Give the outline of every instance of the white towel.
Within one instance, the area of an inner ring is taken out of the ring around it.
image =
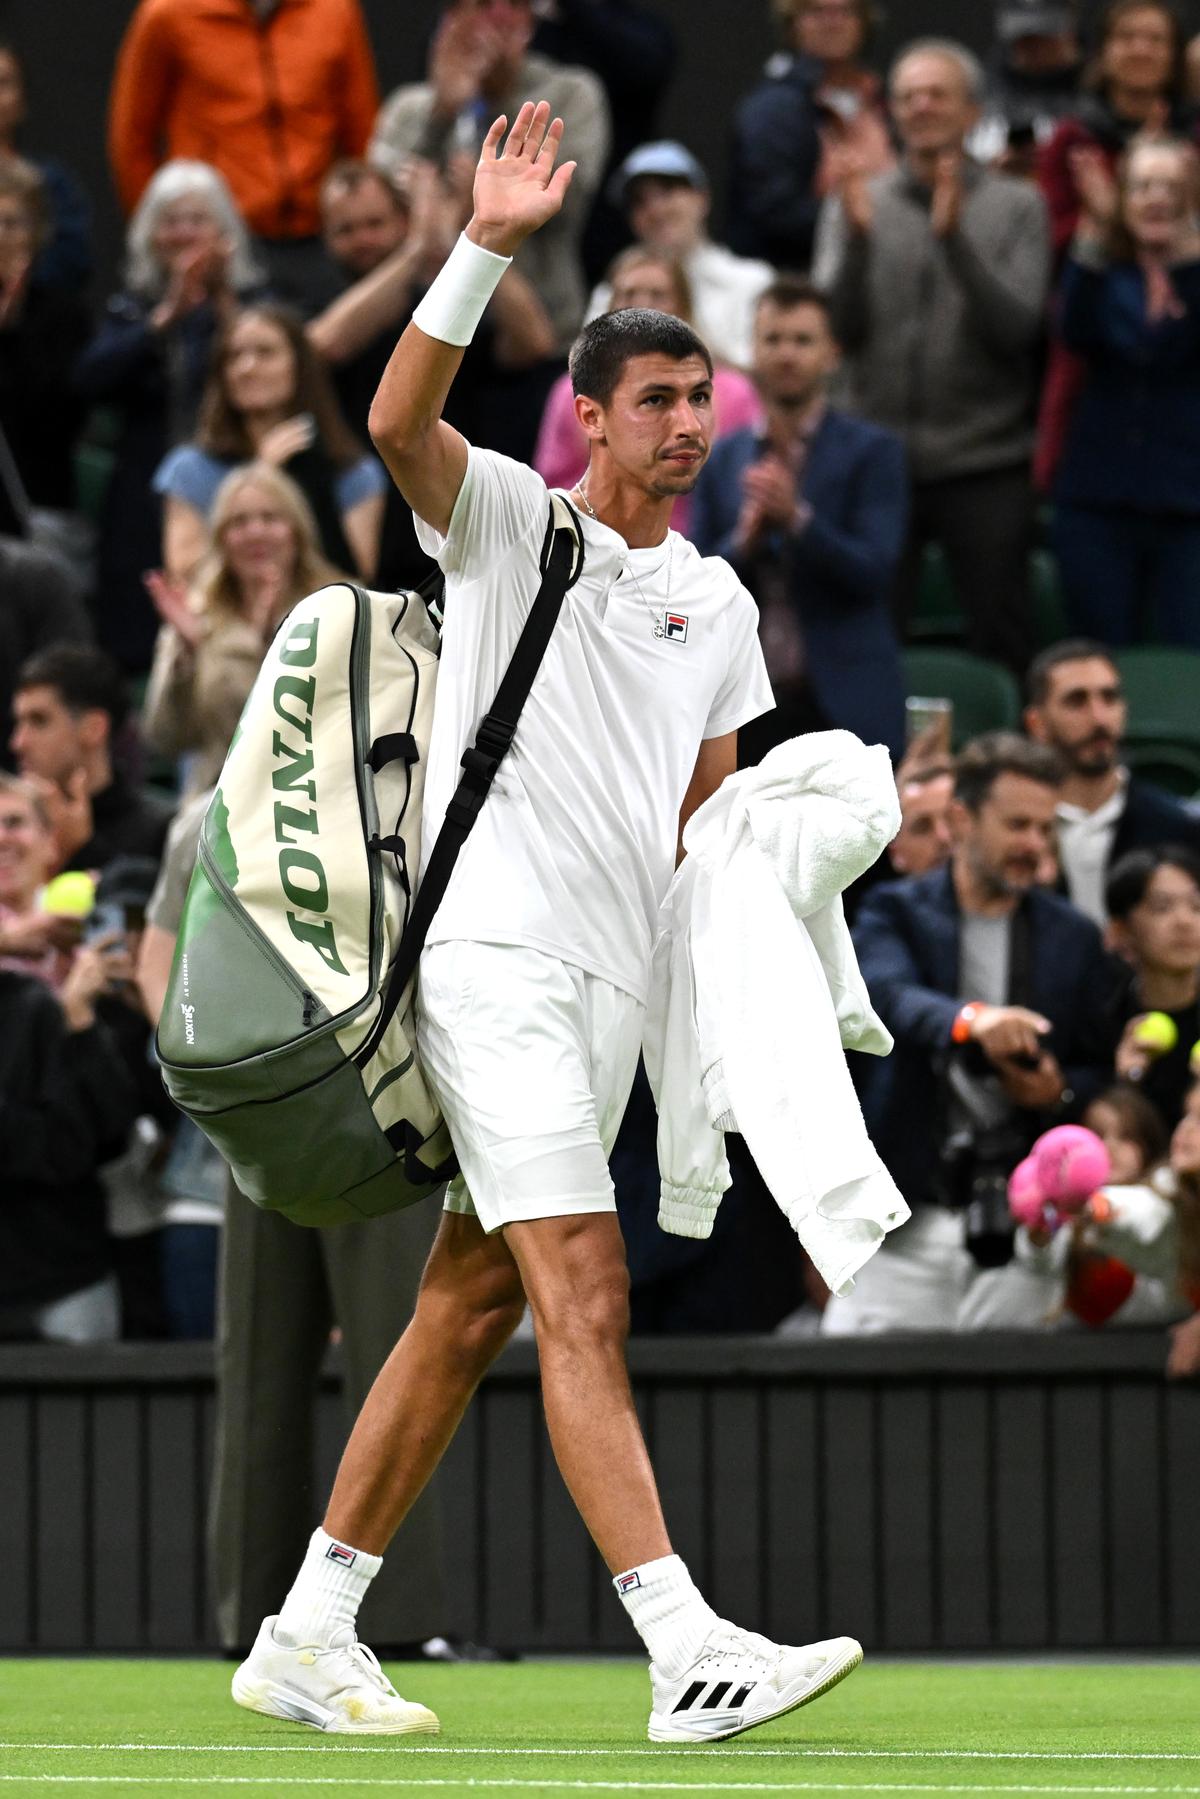
[[[668,1006],[653,997],[646,1060],[660,1105],[661,1224],[678,1234],[708,1236],[721,1188],[708,1151],[684,1153],[698,1129],[688,1102],[697,1077],[713,1131],[740,1128],[765,1180],[828,1285],[842,1293],[891,1228],[908,1218],[908,1209],[870,1142],[842,1053],[842,1045],[887,1054],[892,1040],[871,1008],[842,912],[841,890],[876,859],[899,825],[898,802],[886,750],[866,748],[848,732],[829,732],[791,741],[772,752],[759,767],[729,778],[689,822],[683,838],[688,855],[671,888],[656,953],[654,990],[664,977],[675,995]],[[663,1115],[673,1096],[684,1123]]]

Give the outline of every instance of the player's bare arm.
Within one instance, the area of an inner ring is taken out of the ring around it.
[[[709,797],[716,792],[726,777],[737,770],[737,731],[702,741],[693,773],[686,792],[680,812],[676,864],[683,859],[683,832],[690,818]]]
[[[452,382],[460,365],[465,345],[442,341],[414,321],[406,328],[385,371],[368,419],[371,437],[405,499],[417,515],[443,534],[447,529],[467,466],[467,442],[440,417]],[[506,119],[503,115],[492,124],[483,145],[473,190],[473,215],[463,233],[468,242],[498,258],[511,258],[526,238],[559,212],[576,166],[571,162],[555,167],[563,132],[562,119],[551,119],[547,102],[525,102],[505,138]]]

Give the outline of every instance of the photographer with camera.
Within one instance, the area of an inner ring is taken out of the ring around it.
[[[833,1335],[910,1328],[955,1330],[1036,1322],[1025,1302],[1023,1269],[1011,1265],[1013,1230],[1006,1199],[1007,1176],[1046,1126],[1076,1114],[1108,1082],[1114,1044],[1106,1013],[1115,977],[1095,926],[1067,902],[1035,885],[1039,864],[1052,838],[1061,771],[1053,753],[1014,734],[998,731],[975,740],[959,757],[950,822],[954,844],[950,864],[919,877],[881,885],[864,900],[854,931],[855,948],[873,1005],[897,1041],[892,1055],[863,1070],[860,1087],[869,1132],[915,1214],[863,1271],[850,1297],[831,1301],[822,1326]]]

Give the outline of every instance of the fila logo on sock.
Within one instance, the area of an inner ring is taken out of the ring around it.
[[[664,616],[665,635],[667,639],[682,642],[686,641],[688,628],[688,619],[687,615],[672,614],[668,612]]]
[[[640,1573],[636,1570],[618,1576],[616,1582],[619,1594],[623,1595],[641,1586]]]
[[[326,1551],[326,1559],[330,1559],[346,1567],[353,1567],[358,1553],[339,1543],[333,1542]]]

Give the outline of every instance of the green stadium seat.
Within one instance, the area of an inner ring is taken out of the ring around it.
[[[1129,741],[1190,746],[1200,750],[1200,652],[1179,648],[1145,646],[1118,651],[1115,659],[1120,672],[1129,712],[1127,734]]]
[[[1133,740],[1125,742],[1122,759],[1144,778],[1183,798],[1192,798],[1200,793],[1200,747],[1176,743]]]
[[[953,703],[952,743],[956,750],[971,738],[994,729],[1019,727],[1021,712],[1021,696],[1016,680],[1007,668],[962,650],[934,648],[906,648],[903,652],[906,692],[910,697],[945,698]]]
[[[965,621],[953,588],[946,559],[939,543],[929,543],[924,547],[913,615],[908,624],[907,636],[915,642],[960,642],[965,634]]]
[[[96,528],[100,524],[105,500],[115,460],[114,451],[98,444],[83,442],[76,447],[73,460],[79,510]]]
[[[1030,560],[1030,585],[1035,641],[1039,651],[1069,636],[1069,630],[1065,603],[1057,561],[1051,552],[1043,548],[1033,550]]]

